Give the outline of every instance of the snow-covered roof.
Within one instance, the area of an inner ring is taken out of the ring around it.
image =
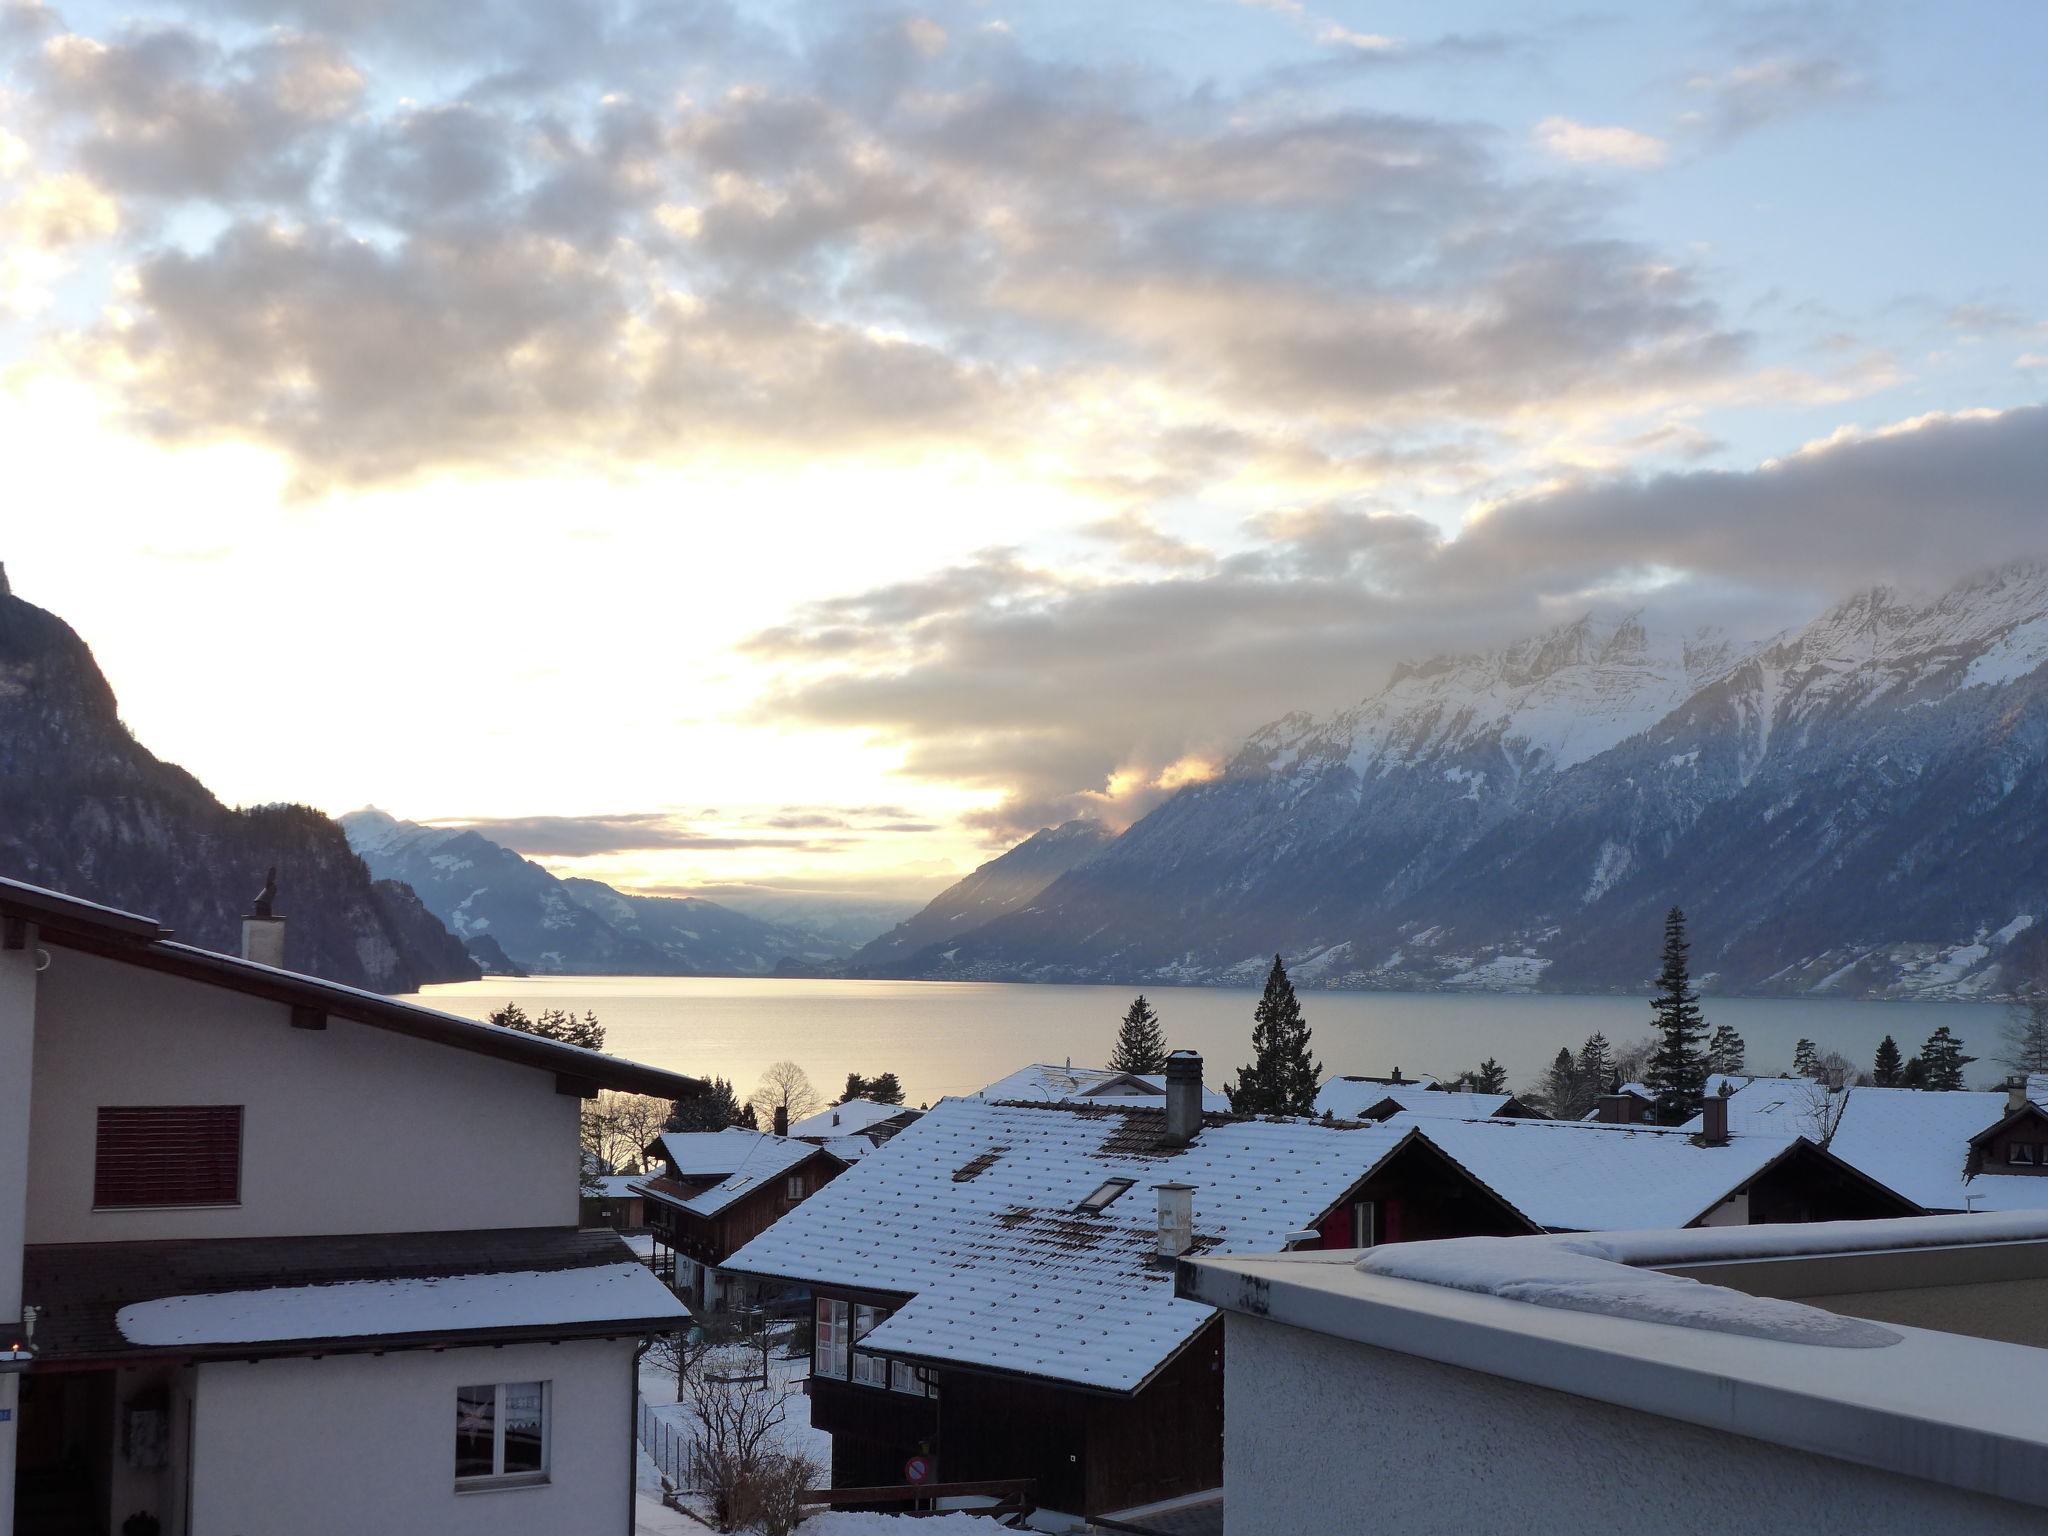
[[[454,1333],[500,1329],[688,1317],[687,1309],[644,1264],[629,1262],[600,1267],[420,1278],[363,1280],[154,1298],[120,1308],[115,1325],[132,1344],[149,1347],[282,1342]]]
[[[785,1175],[813,1157],[828,1152],[815,1143],[763,1134],[755,1136],[751,1145],[724,1179],[700,1192],[680,1199],[658,1185],[641,1180],[634,1189],[699,1216],[712,1217],[768,1182]]]
[[[1315,1103],[1316,1111],[1350,1119],[1366,1118],[1382,1105],[1391,1103],[1397,1111],[1420,1117],[1460,1119],[1482,1119],[1499,1114],[1511,1101],[1512,1095],[1448,1091],[1408,1084],[1397,1086],[1333,1079],[1319,1090]]]
[[[1158,1108],[1164,1101],[1166,1079],[1163,1074],[1134,1074],[1099,1068],[1033,1064],[985,1086],[976,1097],[992,1102],[1082,1102],[1134,1108]],[[1203,1092],[1204,1112],[1227,1113],[1230,1107],[1226,1096],[1205,1086]]]
[[[636,1197],[639,1192],[631,1187],[638,1182],[639,1175],[595,1175],[595,1181],[600,1192],[597,1198],[612,1199],[628,1199]]]
[[[677,1175],[685,1179],[725,1175],[739,1169],[759,1143],[779,1141],[772,1134],[742,1127],[728,1127],[716,1132],[667,1132],[658,1137],[652,1149],[671,1163]]]
[[[788,1133],[791,1137],[816,1139],[856,1134],[871,1126],[905,1113],[904,1105],[879,1103],[863,1098],[854,1098],[810,1115],[790,1125]]]
[[[1685,1226],[1743,1187],[1801,1139],[1793,1133],[1735,1136],[1724,1146],[1705,1146],[1683,1131],[1632,1125],[1493,1118],[1465,1121],[1403,1117],[1386,1122],[1391,1127],[1411,1122],[1422,1136],[1535,1225],[1552,1230],[1589,1231]]]
[[[1801,1135],[1820,1142],[1826,1120],[1835,1124],[1826,1148],[1845,1163],[1932,1211],[2048,1209],[2048,1177],[2033,1174],[1967,1173],[1970,1140],[2008,1117],[2008,1096],[2005,1092],[1938,1091],[1858,1086],[1832,1093],[1813,1079],[1760,1078],[1749,1081],[1727,1098],[1730,1131],[1739,1135],[1752,1132]]]
[[[1125,1392],[1137,1388],[1208,1321],[1209,1306],[1174,1299],[1172,1266],[1156,1261],[1158,1183],[1193,1185],[1194,1250],[1279,1251],[1288,1235],[1316,1222],[1412,1133],[1406,1127],[1321,1125],[1309,1120],[1210,1121],[1184,1149],[1162,1144],[1163,1113],[1075,1104],[1043,1108],[965,1098],[946,1100],[734,1254],[724,1267],[738,1272],[914,1297],[868,1337],[878,1352],[1011,1371]],[[1114,1178],[1132,1183],[1097,1215],[1078,1210],[1082,1200]]]
[[[824,1138],[816,1144],[849,1164],[874,1151],[877,1143],[862,1134]]]

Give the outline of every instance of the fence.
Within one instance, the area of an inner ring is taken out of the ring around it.
[[[694,1435],[660,1417],[644,1397],[637,1394],[637,1438],[671,1489],[680,1492],[701,1491],[706,1483],[699,1442]]]

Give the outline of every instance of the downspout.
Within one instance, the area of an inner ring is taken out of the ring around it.
[[[623,1536],[634,1536],[637,1529],[637,1465],[639,1453],[638,1428],[639,1384],[641,1361],[656,1341],[651,1337],[640,1339],[633,1356],[629,1387],[629,1433],[627,1438],[628,1472],[627,1484],[628,1498]]]

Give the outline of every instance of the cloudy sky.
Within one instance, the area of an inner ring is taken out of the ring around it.
[[[1277,713],[1354,702],[1399,658],[1490,644],[1588,611],[1646,604],[1663,623],[1723,622],[1759,636],[1869,582],[1935,583],[2048,541],[2048,112],[2040,87],[2048,11],[2030,0],[1686,7],[1249,0],[972,0],[907,9],[848,0],[527,0],[191,0],[147,6],[0,1],[0,552],[18,593],[64,614],[93,643],[139,736],[225,796],[486,823],[524,852],[641,887],[923,888],[1025,830],[1080,810],[1127,820]]]

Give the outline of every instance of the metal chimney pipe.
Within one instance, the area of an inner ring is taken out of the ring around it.
[[[1195,1139],[1202,1126],[1203,1062],[1199,1053],[1187,1050],[1176,1050],[1167,1057],[1165,1075],[1166,1105],[1165,1139],[1170,1145],[1185,1146]]]

